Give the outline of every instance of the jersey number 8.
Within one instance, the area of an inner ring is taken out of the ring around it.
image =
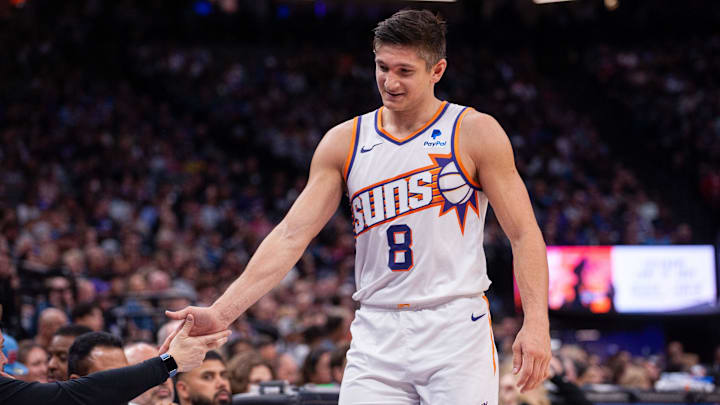
[[[400,225],[392,225],[387,230],[387,234],[389,249],[388,266],[393,271],[409,271],[413,266],[413,253],[411,249],[412,245],[412,231],[407,225],[404,224]]]

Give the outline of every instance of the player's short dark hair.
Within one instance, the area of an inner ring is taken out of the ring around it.
[[[70,325],[65,325],[61,327],[55,332],[53,336],[64,336],[77,337],[84,334],[88,333],[93,331],[89,327],[82,325],[72,324],[68,324]]]
[[[218,352],[212,350],[207,352],[204,358],[203,362],[210,360],[217,360],[224,364],[225,364],[225,360],[224,359]],[[183,375],[187,373],[182,372],[178,372],[175,377],[177,382],[177,380]]]
[[[99,346],[106,347],[115,347],[123,350],[122,340],[116,336],[106,332],[89,332],[77,337],[69,349],[68,358],[68,377],[73,374],[81,376],[87,375],[90,368],[87,359],[94,348]]]
[[[417,47],[420,56],[425,60],[428,69],[432,68],[437,62],[446,57],[446,40],[447,26],[445,21],[439,16],[427,10],[416,10],[406,9],[397,12],[387,19],[380,22],[374,30],[373,50],[377,50],[383,44],[399,45]]]
[[[78,304],[71,312],[71,317],[75,322],[79,318],[85,317],[86,316],[92,314],[93,310],[100,309],[99,304],[88,302]]]

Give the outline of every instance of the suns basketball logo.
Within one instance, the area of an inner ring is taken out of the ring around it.
[[[478,189],[474,188],[467,182],[452,155],[428,154],[433,164],[400,175],[366,187],[356,192],[350,199],[355,234],[357,236],[376,226],[406,215],[436,206],[440,207],[439,217],[452,211],[456,213],[460,230],[463,234],[468,210],[472,210],[479,215],[478,204]]]
[[[441,170],[438,177],[438,188],[445,199],[452,204],[457,205],[466,203],[470,198],[473,192],[472,188],[465,180],[460,173],[455,162],[447,163]]]

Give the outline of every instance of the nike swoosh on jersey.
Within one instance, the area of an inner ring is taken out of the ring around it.
[[[486,315],[485,313],[483,314],[476,317],[473,315],[475,314],[471,314],[471,321],[475,322],[476,321],[480,319]]]
[[[382,142],[379,143],[375,144],[371,146],[367,149],[366,150],[364,146],[362,147],[361,148],[361,153],[365,153],[371,151],[374,147],[382,144]]]

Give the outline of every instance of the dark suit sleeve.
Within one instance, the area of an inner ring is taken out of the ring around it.
[[[49,383],[30,383],[11,379],[0,376],[0,405],[10,404],[17,405],[89,405],[94,404],[111,405],[125,403],[151,388],[164,382],[168,377],[168,373],[159,356],[132,366],[99,372],[78,379],[61,382]]]

